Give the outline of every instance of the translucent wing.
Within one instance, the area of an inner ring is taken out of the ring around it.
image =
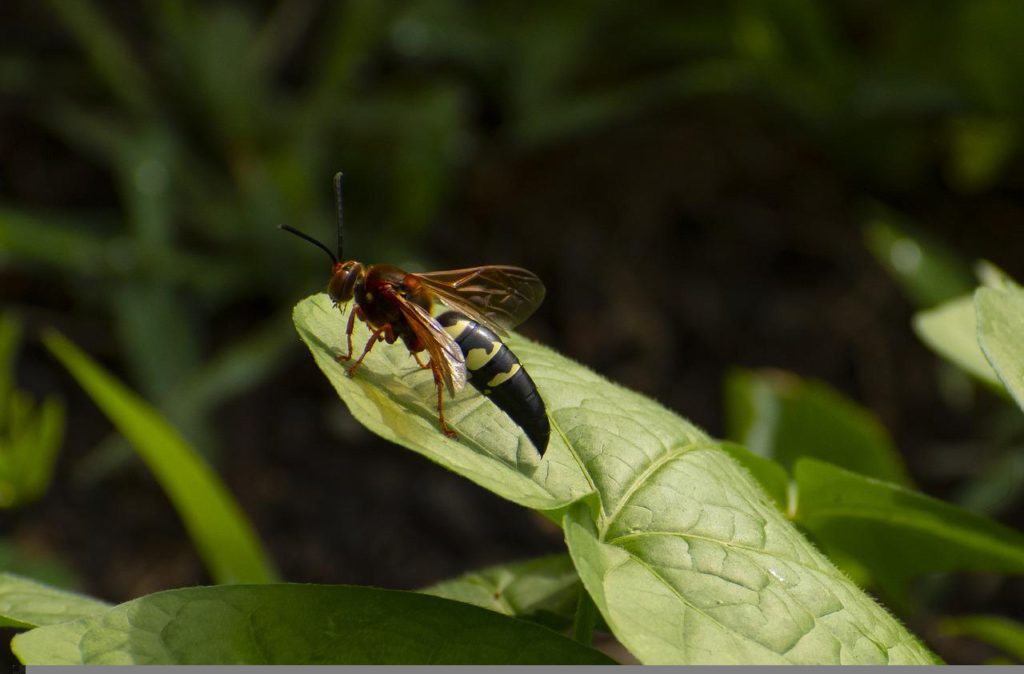
[[[464,358],[458,344],[429,313],[421,307],[396,294],[400,309],[407,322],[426,349],[433,364],[437,366],[441,374],[442,379],[452,396],[466,386],[467,376]]]
[[[445,303],[501,333],[522,323],[534,312],[544,299],[545,287],[539,278],[531,272],[520,267],[497,265],[491,265],[454,270],[419,273],[414,275],[426,284]]]

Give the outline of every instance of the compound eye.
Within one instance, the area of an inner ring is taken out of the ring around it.
[[[349,282],[350,272],[340,268],[331,278],[328,287],[328,293],[334,303],[339,304],[348,301],[351,297],[351,283]]]

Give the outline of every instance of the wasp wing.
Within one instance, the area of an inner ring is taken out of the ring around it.
[[[396,294],[398,305],[409,326],[430,355],[432,365],[438,368],[442,379],[452,396],[466,387],[467,373],[463,355],[457,343],[425,309]]]
[[[482,318],[485,324],[500,332],[513,328],[525,321],[541,305],[546,292],[542,281],[533,273],[520,267],[500,265],[489,265],[455,270],[420,273],[415,275],[421,280],[447,304],[475,319]]]

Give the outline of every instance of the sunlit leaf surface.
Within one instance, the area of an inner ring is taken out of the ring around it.
[[[343,352],[345,318],[323,294],[302,301],[295,309],[296,325],[319,365],[356,418],[376,433],[418,452],[506,498],[529,507],[564,513],[569,552],[580,576],[615,636],[644,663],[702,663],[909,664],[933,662],[927,650],[883,609],[831,565],[783,516],[750,475],[703,432],[651,400],[615,385],[550,350],[513,335],[508,342],[537,383],[552,420],[552,443],[542,461],[517,427],[483,397],[471,390],[464,391],[446,408],[459,438],[450,440],[438,432],[431,375],[419,369],[402,345],[379,345],[352,379],[334,357]],[[357,346],[366,341],[368,333],[361,325],[354,336]]]
[[[108,609],[109,605],[94,599],[63,590],[12,574],[0,572],[0,627],[30,628],[70,621],[96,614]]]

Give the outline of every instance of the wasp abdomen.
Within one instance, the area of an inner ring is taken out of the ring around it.
[[[549,442],[550,427],[544,403],[534,383],[515,355],[492,330],[456,311],[449,311],[437,317],[438,321],[459,345],[465,359],[468,377],[471,384],[500,408],[518,425],[522,428],[542,456]]]

